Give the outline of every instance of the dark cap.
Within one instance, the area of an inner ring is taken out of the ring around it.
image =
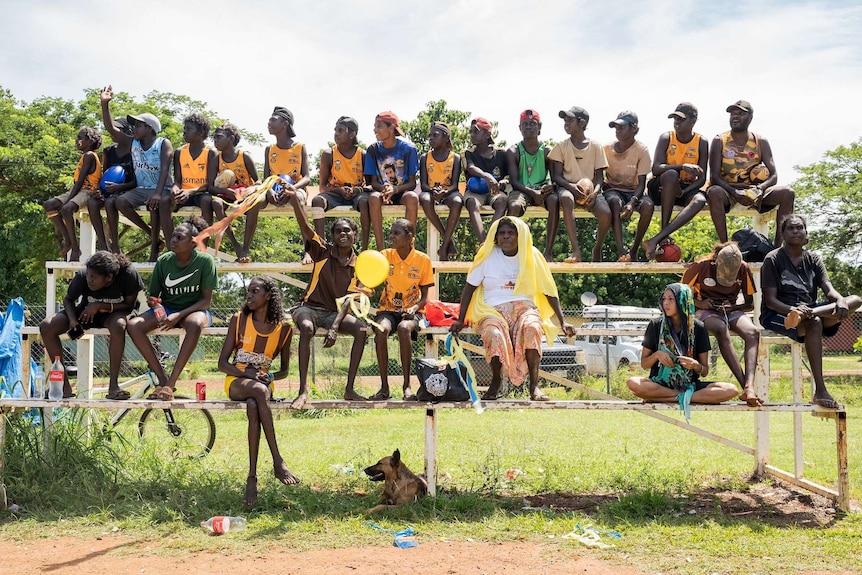
[[[445,123],[441,121],[434,121],[431,125],[430,129],[436,129],[444,133],[447,137],[451,137],[451,130],[449,126]]]
[[[609,127],[613,128],[627,124],[636,125],[638,124],[638,116],[632,111],[627,110],[618,114],[617,118],[609,123]]]
[[[336,125],[341,124],[347,127],[348,131],[354,132],[358,132],[358,122],[354,118],[347,116],[341,116],[336,120]]]
[[[679,118],[684,120],[690,118],[698,118],[698,111],[696,107],[689,102],[682,102],[676,107],[675,111],[668,115],[668,118]]]
[[[561,118],[566,118],[566,117],[582,119],[588,122],[589,120],[589,115],[587,111],[582,107],[574,106],[569,109],[564,111],[560,111],[558,115]]]
[[[127,134],[131,133],[131,125],[128,120],[124,117],[118,117],[113,119],[112,123],[115,128],[120,131]]]
[[[728,113],[735,109],[737,109],[745,113],[753,114],[753,108],[751,104],[747,101],[743,100],[739,100],[733,104],[729,105],[726,110]]]
[[[400,126],[400,122],[398,116],[394,112],[390,111],[385,111],[378,114],[376,118],[382,121],[387,124],[395,127],[395,133],[399,136],[404,136],[404,132]]]
[[[293,138],[296,134],[293,128],[294,121],[294,117],[292,113],[289,109],[280,106],[276,106],[273,111],[271,115],[284,119],[288,124],[288,136]]]

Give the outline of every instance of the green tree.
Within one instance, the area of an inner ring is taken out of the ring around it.
[[[809,248],[820,252],[827,260],[838,258],[843,261],[858,264],[862,250],[862,212],[859,208],[862,203],[862,137],[848,146],[842,146],[826,152],[822,160],[808,166],[796,167],[803,175],[793,185],[796,195],[796,211],[806,216],[811,239]]]
[[[469,130],[469,121],[471,112],[449,109],[444,99],[426,102],[426,108],[420,112],[414,120],[401,122],[401,126],[406,135],[418,148],[420,155],[429,150],[428,137],[431,124],[436,121],[442,121],[450,127],[451,133],[450,137],[454,151],[461,153],[470,145]]]

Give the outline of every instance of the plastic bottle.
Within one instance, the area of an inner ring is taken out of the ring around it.
[[[247,529],[247,520],[242,517],[216,516],[205,521],[201,522],[201,527],[215,534],[222,534],[231,531],[241,531]]]
[[[152,308],[156,319],[160,322],[165,319],[167,315],[165,307],[161,304],[161,298],[157,297],[151,297],[151,301],[155,304]]]
[[[48,399],[52,401],[57,401],[63,398],[64,377],[65,371],[60,356],[56,356],[50,370],[48,377],[49,390],[48,393]]]
[[[36,364],[33,374],[34,387],[33,392],[33,398],[38,399],[44,399],[45,395],[45,377],[42,365]]]

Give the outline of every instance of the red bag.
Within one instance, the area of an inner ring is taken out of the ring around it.
[[[425,308],[425,314],[430,326],[437,327],[448,327],[458,319],[460,312],[460,303],[454,303],[444,302],[432,299],[427,301]]]

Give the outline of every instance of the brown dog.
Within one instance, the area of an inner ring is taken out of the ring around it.
[[[371,481],[384,481],[384,487],[380,504],[370,509],[366,513],[373,513],[382,509],[393,507],[417,500],[427,494],[427,484],[425,479],[411,472],[401,460],[400,451],[396,449],[391,456],[385,457],[375,464],[364,469],[364,473],[368,476]]]

